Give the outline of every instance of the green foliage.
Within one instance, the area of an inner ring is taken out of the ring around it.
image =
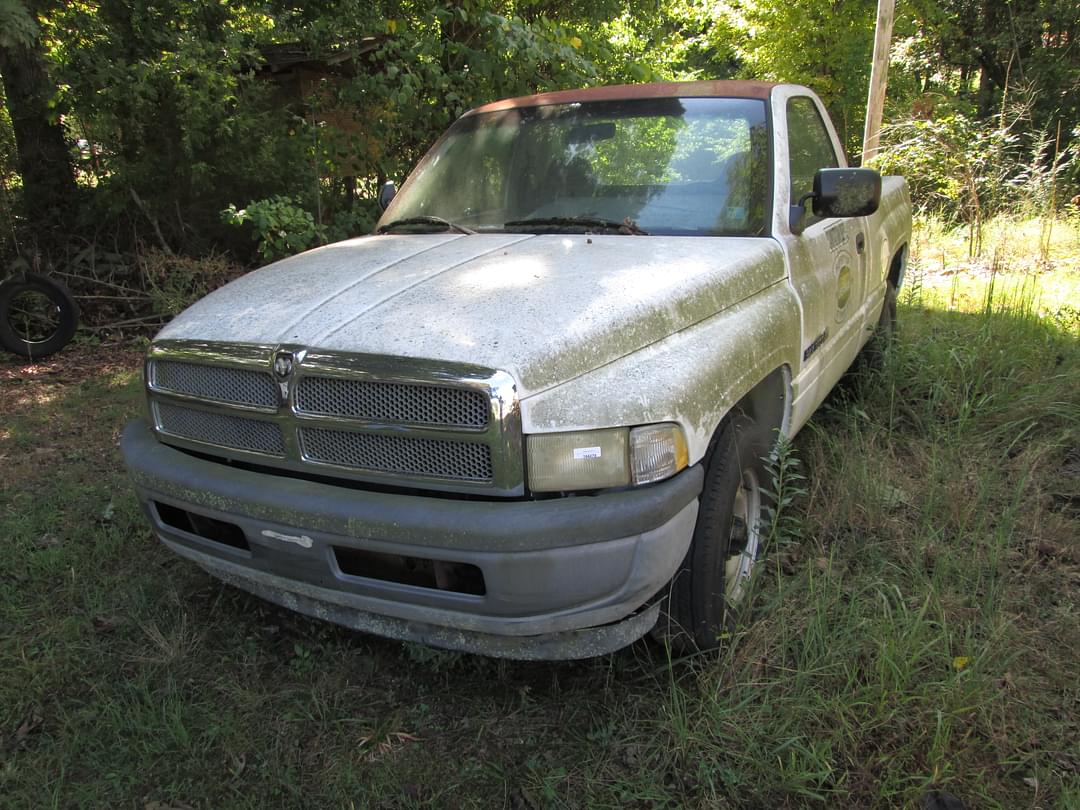
[[[922,212],[954,223],[972,226],[977,234],[983,221],[1002,213],[1025,218],[1052,214],[1059,201],[1059,189],[1077,162],[1075,146],[1061,151],[1056,139],[1037,129],[1030,98],[1003,105],[998,115],[980,122],[968,104],[943,104],[923,110],[923,115],[904,118],[885,127],[882,134],[883,149],[873,164],[884,172],[905,175],[917,206]],[[972,244],[978,252],[978,238]]]
[[[459,0],[453,3],[326,0],[308,3],[224,3],[208,0],[82,0],[77,3],[0,1],[0,47],[40,36],[56,88],[49,107],[77,147],[70,151],[83,192],[74,231],[92,242],[107,234],[122,251],[161,234],[173,249],[196,255],[221,247],[247,258],[252,247],[216,215],[229,203],[286,196],[309,213],[325,238],[361,233],[373,223],[375,190],[383,179],[401,180],[449,123],[469,107],[497,98],[573,86],[666,79],[753,78],[801,82],[817,90],[827,104],[849,154],[859,149],[873,35],[875,0],[742,0],[717,4],[701,0],[605,0],[596,4],[542,0]],[[1080,51],[1074,46],[1080,8],[1068,0],[912,0],[898,5],[887,113],[893,121],[914,122],[889,143],[922,142],[895,152],[891,165],[920,167],[908,173],[918,203],[970,221],[973,203],[990,212],[986,197],[997,183],[1049,190],[1040,199],[1058,201],[1074,195],[1060,185],[1077,182],[1078,162],[1074,159],[1080,95],[1069,91],[1080,76]],[[1004,100],[1029,95],[1029,120],[1007,173],[994,168],[1013,145],[1002,144],[997,121]],[[0,170],[13,212],[21,190],[7,109],[0,110]],[[970,137],[979,155],[973,162],[954,153]]]
[[[904,129],[900,142],[920,134],[909,122],[925,122],[929,140],[921,149],[925,153],[949,143],[940,157],[943,164],[953,160],[953,145],[965,148],[968,137],[983,167],[974,167],[960,183],[970,188],[976,175],[1001,185],[990,197],[1001,197],[1006,210],[1021,195],[1036,200],[1043,211],[1074,195],[1080,168],[1070,154],[1077,142],[1076,123],[1080,118],[1080,96],[1073,91],[1080,76],[1080,53],[1075,46],[1075,33],[1080,25],[1080,5],[1069,0],[914,0],[899,7],[890,71],[890,97],[885,114]],[[930,197],[916,191],[914,199],[928,209],[941,206],[940,183],[935,179]],[[948,215],[960,220],[973,218],[969,202],[966,213],[952,203]],[[954,123],[940,120],[956,112],[966,120]],[[922,167],[935,159],[926,154],[915,157]],[[1018,105],[1024,108],[1022,117],[1015,114]],[[1023,119],[1020,127],[1012,122],[1018,117]],[[988,211],[996,210],[993,198]],[[919,172],[908,171],[909,180]]]
[[[264,260],[269,261],[308,249],[321,235],[321,230],[310,213],[300,206],[297,199],[278,195],[274,197],[249,203],[246,208],[238,209],[232,203],[220,213],[227,224],[239,226],[249,222],[253,228],[253,238],[258,244],[258,252]]]
[[[62,88],[58,108],[65,113],[70,131],[88,144],[78,161],[80,172],[93,191],[85,215],[97,223],[132,217],[142,226],[141,212],[133,211],[130,191],[134,189],[172,242],[194,252],[224,237],[214,213],[232,199],[259,199],[303,184],[306,146],[288,135],[290,121],[275,109],[270,85],[256,79],[251,69],[259,60],[254,33],[231,28],[225,7],[164,1],[133,5],[108,2],[69,5],[51,15],[49,25],[58,82]]]
[[[21,0],[0,0],[0,47],[8,48],[28,45],[37,39],[39,32],[39,28],[33,15]]]
[[[806,478],[801,471],[802,463],[792,442],[788,437],[780,435],[774,453],[764,460],[766,476],[761,488],[767,497],[765,508],[765,520],[762,529],[765,540],[765,548],[771,550],[783,549],[804,539],[804,524],[796,511],[807,495]]]
[[[21,179],[15,170],[17,159],[17,151],[9,109],[5,102],[5,97],[2,86],[0,86],[0,211],[7,211],[13,208],[8,189],[13,185],[21,185]]]
[[[843,143],[851,153],[860,150],[873,40],[876,3],[872,0],[790,0],[780,3],[769,0],[747,0],[741,3],[722,6],[725,22],[738,35],[736,51],[744,74],[755,78],[804,84],[814,89],[826,104]]]
[[[214,245],[245,251],[213,213],[236,201],[289,197],[311,214],[320,233],[354,235],[374,221],[372,202],[381,179],[402,177],[447,125],[467,108],[493,98],[598,81],[597,58],[613,63],[607,45],[593,34],[601,10],[527,2],[497,6],[486,2],[398,4],[345,1],[292,4],[272,2],[255,6],[188,0],[94,1],[42,6],[41,23],[58,90],[54,104],[71,137],[81,143],[75,160],[86,194],[81,231],[139,232],[150,219],[174,247],[197,254]],[[133,191],[146,206],[132,207]]]

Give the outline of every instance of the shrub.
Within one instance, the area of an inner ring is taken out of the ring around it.
[[[239,226],[250,222],[254,229],[253,238],[257,242],[260,256],[267,262],[305,250],[317,241],[324,241],[325,235],[322,228],[317,226],[311,213],[304,209],[296,198],[277,195],[270,198],[249,203],[246,208],[238,209],[232,204],[222,211],[222,220],[229,224]]]
[[[1033,126],[1030,96],[1001,106],[1001,113],[981,121],[960,105],[943,104],[934,109],[920,103],[912,115],[882,129],[882,150],[872,163],[883,172],[905,175],[917,209],[922,213],[971,228],[972,253],[979,254],[982,224],[998,214],[1027,218],[1051,215],[1068,199],[1058,189],[1079,160],[1075,148],[1060,150],[1060,133],[1052,134]]]
[[[214,290],[244,273],[244,268],[231,262],[219,253],[199,259],[189,257],[170,255],[158,250],[149,250],[137,256],[137,264],[142,281],[150,300],[151,312],[165,316],[173,316]]]

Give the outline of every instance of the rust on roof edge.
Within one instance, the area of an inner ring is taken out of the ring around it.
[[[640,84],[602,86],[583,89],[556,91],[495,101],[470,110],[467,115],[527,107],[584,102],[677,97],[715,97],[748,98],[767,100],[776,83],[752,81],[715,80],[711,81],[664,82]]]

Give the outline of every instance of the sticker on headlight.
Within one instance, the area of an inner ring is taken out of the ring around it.
[[[573,458],[576,460],[596,459],[602,457],[602,448],[599,446],[595,446],[591,447],[573,448]]]

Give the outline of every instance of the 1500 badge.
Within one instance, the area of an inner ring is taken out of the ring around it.
[[[803,355],[803,360],[805,361],[824,344],[828,337],[828,329],[826,329],[811,342],[805,349]]]

